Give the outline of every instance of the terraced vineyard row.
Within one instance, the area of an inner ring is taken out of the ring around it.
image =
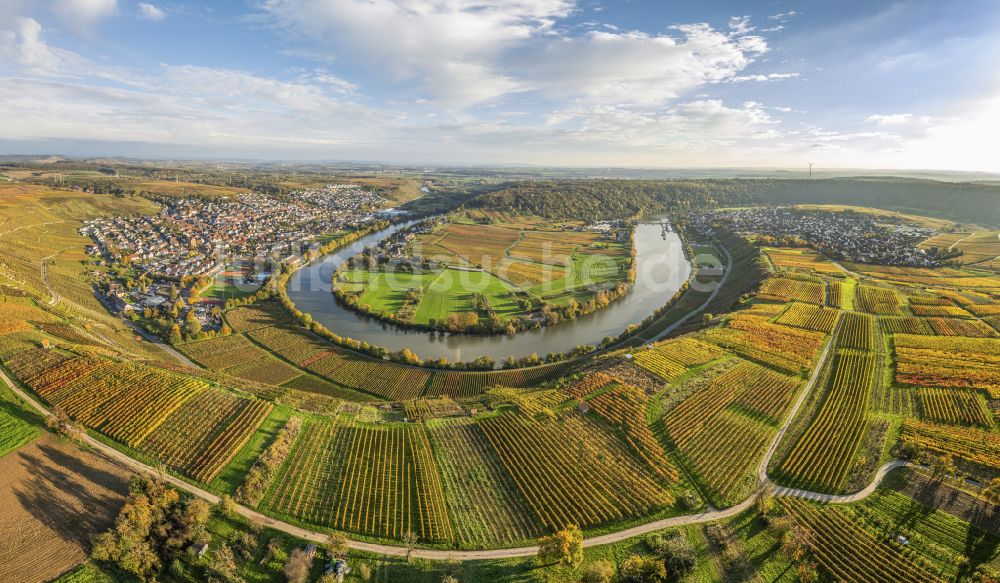
[[[733,503],[743,498],[756,483],[753,468],[759,462],[768,439],[774,430],[770,423],[776,422],[783,414],[800,383],[798,379],[784,375],[750,362],[741,362],[714,378],[709,383],[669,411],[664,418],[664,424],[681,457],[723,504]]]
[[[633,354],[636,364],[666,381],[671,382],[683,374],[689,369],[723,357],[726,353],[718,347],[693,338],[683,338],[661,343],[647,350],[642,350]]]
[[[171,373],[159,368],[94,358],[67,358],[62,355],[54,357],[39,353],[30,358],[14,360],[8,363],[14,373],[50,404],[62,408],[70,417],[91,428],[154,457],[170,467],[204,483],[210,482],[239,451],[268,415],[272,407],[270,403],[256,399],[238,397],[230,393],[210,387],[204,381]],[[46,363],[46,368],[39,367],[38,363]]]
[[[975,425],[988,428],[992,426],[992,415],[983,400],[973,391],[962,389],[927,388],[918,390],[922,418],[939,423],[966,425]]]
[[[819,305],[824,303],[825,295],[825,289],[822,283],[781,276],[772,276],[762,281],[757,296],[767,299],[783,301],[796,301]]]
[[[981,338],[917,336],[913,335],[898,334],[893,337],[896,360],[895,381],[900,384],[926,387],[978,388],[989,391],[992,398],[1000,398],[1000,340]]]
[[[874,334],[874,318],[866,314],[855,312],[845,312],[841,321],[841,327],[837,336],[837,346],[840,348],[851,348],[868,351],[872,349]]]
[[[876,287],[865,285],[858,285],[856,289],[856,305],[858,310],[871,314],[880,315],[899,315],[901,310],[901,301],[899,295],[893,289]]]
[[[969,427],[957,427],[908,419],[904,421],[899,442],[912,442],[929,451],[939,454],[948,454],[986,470],[989,475],[996,475],[1000,470],[1000,435],[991,432]]]
[[[867,412],[875,379],[876,363],[875,357],[871,354],[849,350],[839,350],[836,355],[830,382],[823,402],[811,423],[795,444],[780,467],[780,473],[796,485],[808,489],[829,492],[839,491],[843,488],[868,424]]]
[[[679,476],[677,470],[668,459],[664,449],[651,430],[647,421],[649,398],[644,390],[628,385],[620,385],[609,390],[589,401],[590,406],[599,415],[622,430],[626,439],[636,452],[653,470],[657,474],[665,480],[676,481]]]
[[[933,332],[923,319],[907,316],[902,316],[894,317],[888,316],[879,318],[880,325],[885,332],[891,334],[906,334],[929,335],[933,334]]]
[[[324,422],[311,422],[302,430],[291,454],[274,482],[264,502],[269,509],[306,521],[346,531],[400,539],[411,532],[426,542],[448,542],[454,539],[439,476],[423,426],[376,428]]]
[[[789,510],[795,521],[808,528],[812,534],[806,541],[821,568],[837,581],[864,583],[870,582],[895,583],[900,581],[921,582],[937,582],[937,578],[909,558],[898,548],[880,541],[862,527],[856,524],[839,509],[833,507],[817,508],[808,502],[791,498],[781,498],[781,505]]]
[[[588,527],[648,514],[672,504],[672,497],[643,470],[613,438],[604,434],[601,429],[578,418],[568,417],[557,423],[532,420],[518,414],[503,414],[481,420],[480,425],[494,450],[543,527],[556,530],[570,524]]]
[[[705,338],[717,343],[749,359],[758,361],[795,374],[809,368],[822,343],[825,336],[821,333],[771,323],[762,317],[739,314],[730,318],[726,328],[714,328],[705,333]]]
[[[470,419],[445,419],[429,422],[427,431],[434,446],[435,459],[441,472],[450,514],[454,520],[457,540],[460,544],[477,545],[508,544],[534,538],[541,534],[535,518],[517,493],[516,488],[478,425]]]
[[[927,322],[936,334],[943,336],[961,336],[975,338],[995,338],[1000,336],[995,329],[983,321],[966,319],[933,317],[935,318],[928,318]]]
[[[792,303],[782,315],[777,318],[776,323],[799,328],[827,333],[833,330],[840,312],[835,309],[800,303]]]
[[[152,455],[162,463],[204,483],[210,482],[247,442],[271,411],[272,405],[264,401],[238,397],[230,393],[213,389],[201,392],[188,400],[149,435],[141,447],[142,451]]]
[[[564,365],[558,363],[549,365],[520,369],[489,371],[434,371],[427,389],[427,396],[446,395],[455,398],[466,398],[480,394],[490,387],[495,386],[502,386],[520,388],[533,386],[555,377],[564,370]]]

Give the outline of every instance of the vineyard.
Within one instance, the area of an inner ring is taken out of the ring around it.
[[[345,531],[399,539],[412,532],[425,542],[446,542],[454,539],[438,473],[423,426],[378,428],[320,421],[307,423],[301,432],[289,457],[283,465],[265,499],[264,505],[274,512]]]
[[[927,388],[919,390],[919,399],[921,410],[921,416],[925,419],[939,423],[963,425],[976,425],[988,428],[992,426],[992,415],[983,400],[973,391],[962,389]]]
[[[991,477],[1000,476],[1000,434],[974,428],[950,426],[908,419],[903,423],[900,439],[901,443],[913,443],[925,450],[938,454],[949,454],[974,466]]]
[[[210,482],[242,448],[271,411],[271,404],[255,399],[242,398],[226,392],[213,389],[199,393],[187,401],[151,433],[141,446],[141,450],[170,467],[204,483]]]
[[[901,301],[899,295],[892,289],[863,285],[858,285],[856,289],[855,306],[861,311],[877,315],[900,315]]]
[[[906,316],[899,316],[895,317],[889,316],[879,318],[880,325],[884,332],[888,334],[903,334],[932,335],[933,331],[929,327],[924,320],[919,318]]]
[[[824,337],[822,333],[804,330],[771,323],[762,317],[738,314],[728,319],[728,327],[710,329],[704,337],[744,357],[796,374],[809,367],[822,344]]]
[[[997,331],[986,323],[979,320],[934,317],[926,320],[935,333],[942,336],[961,336],[975,338],[994,338],[998,337]]]
[[[641,367],[668,382],[675,380],[691,368],[702,365],[725,356],[726,352],[718,347],[693,338],[683,338],[661,343],[648,350],[639,351],[634,354],[634,361]]]
[[[86,357],[72,358],[49,350],[24,353],[7,363],[11,370],[47,402],[64,410],[69,416],[85,425],[154,457],[168,466],[204,483],[210,482],[239,451],[271,411],[271,405],[261,400],[239,397],[209,386],[200,380],[170,373],[158,368]]]
[[[547,529],[558,529],[570,524],[586,527],[619,521],[630,517],[646,515],[670,505],[673,501],[672,496],[638,465],[617,441],[598,427],[579,418],[570,416],[557,422],[536,421],[517,414],[503,414],[481,420],[479,424],[494,450],[541,525]]]
[[[819,305],[824,303],[825,295],[825,289],[822,283],[779,276],[771,276],[762,282],[757,295],[764,299],[776,300],[785,302],[790,301],[795,301]]]
[[[670,410],[664,418],[664,425],[670,438],[676,446],[681,457],[723,504],[731,504],[743,499],[756,484],[755,466],[759,461],[773,432],[771,425],[782,416],[800,383],[798,379],[780,374],[750,362],[741,362],[714,378],[705,386]]]
[[[950,305],[933,305],[915,304],[911,302],[910,308],[916,316],[929,317],[967,318],[971,318],[972,314],[966,310],[958,306]]]
[[[900,548],[878,540],[868,531],[854,522],[838,508],[831,507],[817,508],[808,502],[791,498],[781,498],[781,505],[788,510],[796,522],[806,527],[812,534],[806,541],[820,567],[836,581],[866,583],[874,581],[892,583],[899,581],[922,582],[934,582],[939,580],[907,556]]]
[[[533,386],[555,377],[564,370],[564,365],[558,363],[542,366],[518,369],[490,371],[433,371],[427,390],[427,396],[446,395],[455,398],[463,398],[470,397],[480,394],[490,387],[495,386],[502,386],[519,388]]]
[[[588,401],[593,411],[622,430],[626,440],[657,475],[668,481],[675,481],[679,478],[677,471],[668,459],[664,450],[647,423],[647,417],[649,398],[644,390],[628,385],[619,385]]]
[[[461,544],[474,545],[508,544],[537,537],[541,534],[534,517],[523,500],[517,494],[516,488],[477,423],[467,419],[447,419],[428,423],[427,431],[432,443],[437,464],[442,476],[449,512],[454,520],[457,541]]]
[[[776,319],[775,323],[827,333],[831,332],[836,324],[839,311],[835,309],[799,303],[792,303],[784,313]]]
[[[830,382],[823,402],[811,423],[796,443],[780,467],[780,472],[796,485],[810,489],[835,492],[843,489],[848,473],[852,468],[868,423],[867,412],[875,379],[876,359],[870,354],[848,350],[839,350],[836,355]]]
[[[851,348],[868,351],[872,349],[874,333],[874,318],[866,314],[854,312],[845,312],[841,321],[841,327],[837,336],[837,346],[840,348]]]
[[[800,271],[813,271],[821,273],[839,273],[843,271],[821,254],[809,248],[766,248],[764,251],[775,266],[783,270]]]
[[[900,384],[925,387],[975,388],[988,390],[993,398],[1000,398],[1000,339],[905,335],[897,333],[894,337],[896,364],[895,381]]]

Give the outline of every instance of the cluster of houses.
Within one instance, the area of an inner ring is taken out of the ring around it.
[[[691,217],[691,225],[700,231],[708,231],[715,225],[721,225],[737,233],[762,235],[779,239],[793,237],[804,240],[827,255],[836,259],[860,263],[888,265],[932,267],[940,264],[934,254],[916,247],[919,243],[936,234],[934,230],[911,223],[886,223],[874,215],[852,212],[811,211],[786,207],[758,207],[749,209],[722,210],[696,214]]]
[[[377,211],[386,201],[381,196],[352,185],[330,185],[319,189],[298,191],[280,198],[257,193],[244,194],[237,199],[157,198],[162,207],[158,214],[150,216],[100,218],[86,222],[79,231],[93,241],[86,251],[104,265],[126,265],[145,276],[139,280],[108,281],[103,299],[110,310],[124,316],[171,307],[180,282],[204,281],[219,277],[257,286],[279,264],[299,264],[305,251],[319,247],[323,236],[351,227],[363,226],[378,219]],[[209,305],[197,304],[190,308],[209,330],[214,324]],[[188,301],[188,290],[180,289],[181,297]],[[98,281],[105,277],[98,271]]]

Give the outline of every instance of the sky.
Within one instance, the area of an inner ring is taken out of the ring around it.
[[[859,1],[777,0],[680,2],[676,0],[239,0],[203,2],[178,0],[0,0],[0,153],[200,159],[337,160],[425,164],[662,167],[865,168],[1000,171],[1000,3],[995,0]]]

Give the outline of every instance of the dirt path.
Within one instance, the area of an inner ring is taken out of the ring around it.
[[[50,284],[48,280],[47,265],[47,260],[56,256],[58,252],[45,257],[40,260],[40,269],[41,279],[47,290],[51,298],[48,302],[48,305],[52,306],[59,302],[60,298],[59,294],[54,289]]]

